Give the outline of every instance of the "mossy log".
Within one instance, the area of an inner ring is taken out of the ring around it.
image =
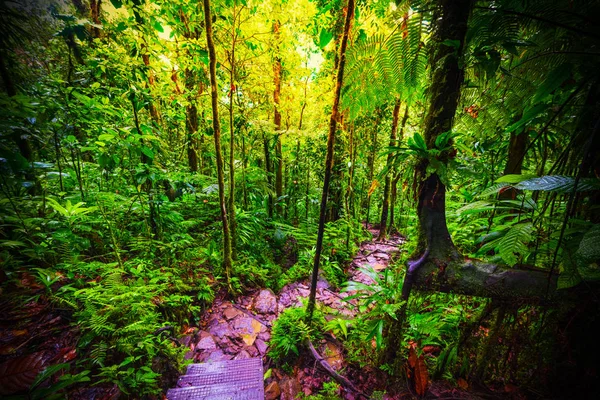
[[[547,300],[551,300],[557,296],[557,274],[550,274],[546,271],[524,266],[511,268],[469,259],[445,262],[433,259],[428,259],[412,272],[412,284],[414,289],[428,291],[436,291],[514,301],[516,300],[528,303],[539,303]]]

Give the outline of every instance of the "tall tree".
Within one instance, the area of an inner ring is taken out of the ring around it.
[[[221,132],[218,109],[218,85],[216,75],[216,55],[214,41],[213,41],[212,18],[210,7],[210,0],[203,0],[203,4],[207,39],[207,44],[209,56],[209,72],[210,80],[213,133],[215,149],[217,174],[219,194],[219,203],[222,221],[223,239],[223,267],[225,271],[229,288],[231,292],[232,258],[231,237],[230,232],[225,197],[225,190],[223,166],[223,158],[221,148]]]
[[[378,237],[380,241],[386,239],[387,229],[388,211],[390,202],[392,167],[393,154],[389,152],[387,157],[385,178],[385,182],[382,205],[381,212],[380,229]],[[390,147],[396,145],[396,134],[398,126],[400,106],[401,104],[400,99],[396,99],[393,111],[393,118],[390,136]]]
[[[282,215],[281,199],[283,193],[283,161],[281,137],[281,124],[280,99],[281,91],[282,65],[280,55],[276,54],[273,61],[274,91],[273,89],[274,117],[274,123],[276,143],[275,146],[275,189],[277,205],[277,214]],[[275,52],[279,53],[279,47],[281,23],[278,20],[273,23],[273,33],[275,37],[275,41],[276,45]]]
[[[313,265],[309,298],[307,309],[307,318],[310,323],[315,307],[316,295],[316,289],[322,249],[326,217],[328,192],[333,168],[335,135],[338,121],[340,117],[339,108],[344,72],[346,50],[355,9],[355,0],[348,0],[343,34],[339,50],[339,58],[334,96],[332,110],[330,118],[327,145],[327,150],[323,188],[320,206],[319,222],[317,236],[316,250]]]

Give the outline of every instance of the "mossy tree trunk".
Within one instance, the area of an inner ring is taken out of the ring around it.
[[[222,221],[223,239],[223,268],[225,271],[229,289],[231,293],[232,258],[231,239],[225,197],[225,190],[223,164],[223,158],[221,148],[221,132],[218,109],[218,87],[216,76],[216,55],[212,30],[212,21],[210,9],[210,0],[203,0],[203,4],[207,39],[207,45],[209,56],[209,69],[211,96],[212,119],[218,184],[219,194],[219,203]]]

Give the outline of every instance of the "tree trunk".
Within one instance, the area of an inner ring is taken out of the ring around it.
[[[392,182],[390,208],[390,230],[395,229],[395,208],[397,197],[397,184],[399,180],[401,175],[398,171],[394,170],[395,177]],[[402,142],[404,133],[404,129],[409,116],[408,112],[409,108],[408,102],[405,108],[405,112],[402,121],[399,135],[397,141],[399,146]]]
[[[264,135],[263,138],[263,142],[265,162],[265,169],[269,190],[267,202],[267,214],[271,219],[273,216],[273,197],[271,193],[272,183],[272,171],[271,169],[272,165],[271,161],[268,136]]]
[[[320,206],[319,227],[318,226],[316,249],[312,272],[310,293],[307,308],[307,319],[310,324],[316,301],[316,289],[324,234],[327,205],[328,190],[333,168],[335,135],[339,116],[339,106],[344,73],[345,61],[346,61],[345,54],[351,25],[354,17],[355,0],[348,0],[345,25],[339,52],[339,59],[333,103],[329,126],[325,172],[321,202]]]
[[[9,97],[13,97],[17,95],[17,91],[5,61],[5,56],[0,50],[0,73],[4,86],[6,92]],[[20,134],[20,130],[14,129],[12,136],[18,149],[21,156],[30,162],[33,160],[33,152],[29,141]]]
[[[212,21],[210,9],[210,0],[203,0],[203,4],[207,39],[207,44],[209,56],[209,67],[211,98],[213,131],[216,159],[216,163],[219,194],[219,203],[221,212],[223,235],[223,268],[225,271],[230,293],[232,290],[231,282],[232,268],[232,257],[231,240],[225,198],[225,190],[223,166],[223,159],[221,149],[221,133],[218,109],[218,92],[216,74],[216,57],[212,29]]]
[[[522,166],[527,146],[527,138],[528,136],[526,132],[522,132],[518,135],[514,130],[510,135],[507,163],[504,170],[504,175],[513,174],[521,174],[522,170]],[[501,200],[515,200],[518,192],[517,189],[510,187],[500,193],[498,197]]]
[[[185,84],[189,103],[186,107],[186,137],[188,161],[188,165],[191,172],[197,172],[198,170],[197,141],[198,129],[198,111],[195,103],[196,97],[192,94],[194,91],[194,87],[193,74],[191,70],[187,69],[185,71]]]
[[[100,18],[101,8],[101,0],[90,0],[90,14],[92,22],[97,25],[101,24]],[[90,31],[92,38],[100,38],[101,29],[93,26]]]
[[[283,168],[281,134],[281,125],[280,100],[281,86],[282,66],[280,56],[276,56],[273,63],[274,81],[273,101],[274,103],[274,127],[276,136],[275,157],[275,188],[277,205],[276,210],[278,215],[282,216],[281,198],[283,194]],[[273,26],[273,32],[275,36],[275,40],[278,44],[280,35],[280,22],[276,21]]]
[[[237,90],[235,86],[236,62],[235,55],[237,35],[236,18],[236,8],[237,4],[234,1],[233,13],[232,36],[232,40],[230,58],[230,77],[229,86],[230,90],[229,113],[229,128],[230,132],[229,155],[229,189],[228,208],[229,222],[231,233],[232,258],[236,259],[236,231],[235,206],[235,156],[234,158],[235,146],[234,119],[234,96]]]
[[[375,121],[371,135],[371,142],[370,151],[367,157],[367,166],[368,170],[367,175],[367,185],[373,186],[374,170],[375,160],[377,152],[378,132],[377,128],[379,125],[381,115],[381,111],[377,109],[376,114]],[[366,226],[368,226],[370,214],[371,198],[369,193],[366,198],[366,204],[363,205],[363,208],[366,208]]]
[[[385,178],[385,182],[381,212],[380,228],[378,238],[379,241],[385,240],[387,232],[387,223],[390,198],[392,167],[393,155],[389,151],[386,164],[387,172]],[[393,111],[393,119],[390,136],[390,147],[395,146],[396,144],[396,134],[398,126],[399,114],[401,104],[400,99],[396,99]]]
[[[440,0],[438,10],[441,14],[434,39],[435,47],[430,63],[431,72],[429,94],[429,105],[424,124],[424,138],[428,149],[434,149],[437,136],[452,129],[452,122],[456,111],[464,76],[464,72],[459,62],[463,49],[468,20],[472,4],[470,0]],[[427,169],[429,163],[427,159],[422,159],[416,167],[417,190],[417,211],[419,222],[419,242],[416,250],[424,253],[428,250],[428,256],[435,259],[455,259],[459,256],[447,228],[445,216],[445,186],[437,172],[428,176]],[[441,164],[447,164],[449,156],[447,152],[439,157]],[[447,43],[458,43],[456,47]]]

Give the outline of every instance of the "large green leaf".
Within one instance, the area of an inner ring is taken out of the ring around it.
[[[527,255],[529,251],[527,245],[532,239],[533,227],[531,223],[521,223],[513,225],[499,242],[498,249],[499,247],[499,253],[501,257],[508,265],[513,266],[516,264]]]
[[[562,85],[563,82],[570,77],[572,70],[572,65],[569,63],[563,63],[557,67],[549,73],[544,81],[538,88],[534,96],[533,102],[534,104],[544,99],[548,95]]]
[[[553,175],[548,175],[537,178],[529,179],[521,182],[515,186],[517,189],[524,190],[532,190],[553,191],[561,193],[568,193],[574,190],[575,178],[567,176]],[[579,179],[577,187],[577,191],[583,191],[596,190],[600,189],[600,182],[598,179],[590,178]]]

